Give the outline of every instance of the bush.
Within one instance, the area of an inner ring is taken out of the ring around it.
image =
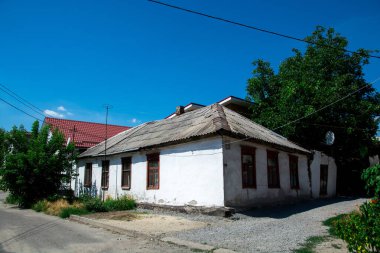
[[[63,218],[67,218],[71,216],[70,215],[74,214],[75,215],[83,215],[89,213],[84,207],[80,208],[81,207],[67,207],[62,209],[59,215],[59,217]]]
[[[19,198],[16,196],[12,194],[10,194],[6,197],[5,202],[7,204],[11,204],[18,205],[19,203]]]
[[[362,175],[362,179],[366,181],[366,186],[367,190],[375,195],[373,199],[369,202],[367,202],[360,206],[359,211],[346,215],[334,223],[336,234],[348,243],[348,247],[351,252],[358,252],[362,253],[373,252],[380,252],[380,204],[379,200],[380,190],[380,165],[376,165],[365,170]]]
[[[364,170],[362,174],[362,178],[366,183],[366,188],[369,194],[373,194],[377,200],[378,199],[380,198],[380,164],[377,164]]]
[[[334,236],[338,236],[337,234],[336,225],[338,222],[344,218],[346,218],[347,214],[341,214],[334,217],[332,217],[324,221],[323,224],[324,225],[330,228],[328,229],[329,233],[329,234]]]
[[[115,199],[107,199],[104,203],[104,205],[108,211],[115,211],[130,210],[135,208],[136,207],[136,203],[134,199],[126,195],[114,200]]]
[[[348,243],[348,247],[350,251],[363,253],[370,252],[380,252],[380,208],[379,204],[369,203],[367,202],[360,207],[360,212],[354,212],[344,217],[340,220],[336,222],[335,226],[337,235]]]
[[[37,212],[45,212],[47,209],[48,202],[46,200],[43,200],[39,201],[33,205],[32,204],[32,209]]]
[[[86,209],[90,212],[106,212],[108,211],[101,199],[97,197],[85,197],[87,198],[82,198],[82,200],[81,200]]]

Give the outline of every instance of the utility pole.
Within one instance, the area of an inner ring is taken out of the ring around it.
[[[75,165],[75,184],[74,189],[75,195],[77,195],[78,185],[78,168],[76,163]],[[72,141],[74,145],[74,149],[72,155],[74,154],[75,150],[75,137],[76,127],[74,124],[73,131],[72,135],[73,139]],[[71,186],[72,181],[71,178],[71,174],[70,176],[70,191],[72,188],[72,184]],[[71,169],[71,171],[70,174],[72,171]]]
[[[105,144],[104,157],[104,161],[106,161],[107,155],[106,153],[107,147],[108,130],[108,116],[109,110],[113,108],[112,105],[107,104],[105,105],[104,106],[106,110],[106,118],[105,135]]]
[[[105,135],[105,141],[104,158],[104,164],[106,163],[107,157],[107,146],[108,130],[108,116],[109,110],[113,108],[112,105],[106,104],[103,106],[106,110],[106,118]],[[104,195],[105,197],[104,191],[102,195],[103,200],[104,202]],[[109,176],[109,166],[108,168],[108,178]],[[102,174],[102,179],[103,177],[103,172]],[[109,177],[108,179],[105,180],[109,180]]]

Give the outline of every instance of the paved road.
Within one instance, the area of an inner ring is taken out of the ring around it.
[[[22,252],[26,253],[33,252],[78,252],[82,253],[91,252],[185,252],[191,252],[190,250],[166,243],[145,238],[138,238],[127,235],[113,234],[108,231],[91,227],[55,217],[37,213],[32,210],[20,210],[17,208],[7,208],[0,202],[0,252]]]

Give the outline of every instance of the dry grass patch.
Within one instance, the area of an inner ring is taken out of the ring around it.
[[[46,205],[46,209],[45,213],[51,215],[59,216],[62,210],[70,207],[79,208],[84,208],[84,205],[81,203],[77,201],[74,201],[73,204],[70,205],[67,200],[61,199],[58,200],[53,202],[47,202]]]

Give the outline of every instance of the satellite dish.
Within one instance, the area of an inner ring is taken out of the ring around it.
[[[329,146],[333,145],[335,140],[335,136],[334,132],[330,131],[328,131],[325,136],[325,144]]]

